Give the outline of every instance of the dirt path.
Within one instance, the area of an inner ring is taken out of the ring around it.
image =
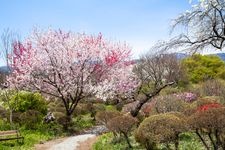
[[[89,138],[85,141],[81,142],[79,142],[79,147],[78,145],[77,150],[92,150],[92,145],[97,141],[98,137],[96,135],[95,137]]]
[[[82,135],[78,135],[64,138],[62,138],[54,140],[41,144],[39,144],[35,145],[35,150],[91,150],[92,145],[94,144],[98,137],[97,135],[98,135],[107,131],[108,130],[104,127],[106,126],[96,126],[92,128],[87,130],[88,131],[84,131]]]
[[[92,144],[97,140],[97,136],[93,134],[83,134],[85,135],[80,135],[64,138],[51,141],[47,142],[43,144],[39,144],[35,146],[35,150],[91,150]]]

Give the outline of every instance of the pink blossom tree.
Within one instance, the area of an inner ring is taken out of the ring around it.
[[[49,29],[50,30],[44,31],[34,30],[31,36],[27,40],[22,43],[14,43],[14,52],[12,57],[11,55],[13,72],[7,79],[11,88],[24,89],[22,90],[37,91],[49,96],[54,97],[62,101],[65,107],[67,117],[70,118],[78,103],[86,98],[95,96],[104,99],[110,98],[117,94],[122,94],[120,93],[128,94],[134,90],[138,84],[136,77],[132,72],[133,65],[131,59],[131,48],[125,43],[114,43],[103,39],[101,34],[95,36],[83,34],[77,34],[70,32],[57,31]]]

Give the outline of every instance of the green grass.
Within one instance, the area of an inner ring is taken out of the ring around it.
[[[189,132],[185,133],[183,133],[180,137],[181,141],[180,139],[179,149],[184,150],[205,150],[205,148],[202,144],[198,138],[196,134]]]
[[[93,150],[127,150],[127,144],[124,140],[117,142],[116,143],[114,139],[113,141],[113,134],[111,133],[108,133],[101,135],[98,140],[93,146]],[[205,149],[195,134],[189,132],[181,135],[181,138],[179,146],[179,150],[203,150]],[[137,143],[136,143],[133,137],[130,137],[132,146],[133,146],[133,150],[144,150],[146,149],[142,147]],[[163,144],[159,145],[158,146],[159,150],[167,150],[166,146]],[[173,146],[175,145],[171,144],[171,148],[173,148]]]
[[[74,125],[76,129],[77,130],[79,131],[85,129],[85,128],[89,128],[93,126],[94,126],[94,122],[92,116],[91,118],[91,114],[85,114],[87,115],[82,115],[78,116],[73,119]]]
[[[98,140],[93,146],[93,150],[127,150],[129,149],[127,144],[125,140],[123,139],[117,139],[117,140],[112,137],[114,137],[112,133],[107,133],[102,135],[101,135]],[[138,143],[136,143],[133,137],[130,137],[131,143],[133,147],[133,149],[144,150],[146,149],[140,147]]]
[[[17,141],[17,140],[4,141],[0,143],[0,149],[3,150],[34,150],[34,144],[37,144],[41,142],[42,141],[46,141],[54,138],[54,136],[46,132],[45,133],[43,132],[31,130],[24,130],[22,131],[21,132],[22,136],[24,136],[24,143],[22,144],[18,142]]]

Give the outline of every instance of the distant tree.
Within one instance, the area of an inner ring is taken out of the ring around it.
[[[182,63],[182,64],[186,70],[189,80],[195,83],[197,83],[205,80],[219,78],[225,79],[225,64],[218,56],[210,55],[203,55],[197,54],[183,60]]]
[[[137,84],[135,76],[132,72],[133,65],[131,59],[130,49],[127,44],[115,43],[103,39],[102,35],[94,36],[83,34],[77,34],[70,32],[56,31],[51,29],[47,31],[34,30],[33,35],[22,43],[15,43],[15,49],[12,57],[13,61],[12,65],[13,71],[7,80],[10,84],[10,88],[15,88],[40,92],[48,96],[54,97],[63,102],[68,120],[70,120],[75,109],[78,103],[88,97],[96,96],[102,99],[110,98],[116,93],[129,93],[133,91]]]
[[[12,63],[12,59],[10,59],[10,56],[12,56],[14,52],[15,47],[14,43],[18,42],[20,38],[19,34],[9,29],[5,29],[2,34],[1,36],[0,53],[1,53],[0,55],[4,62],[8,70],[9,68]]]

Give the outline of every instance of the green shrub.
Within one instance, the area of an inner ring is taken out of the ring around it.
[[[0,131],[9,130],[11,129],[11,126],[6,120],[0,119]]]
[[[176,113],[177,114],[171,113],[166,113],[164,114],[154,115],[147,118],[141,123],[136,132],[135,137],[137,141],[138,142],[143,145],[146,149],[154,149],[156,146],[156,144],[164,143],[166,144],[171,143],[171,142],[175,144],[176,149],[178,148],[179,140],[179,134],[185,131],[186,131],[185,121],[182,114]]]
[[[28,110],[25,112],[21,113],[20,118],[19,116],[19,121],[18,121],[20,125],[25,127],[27,129],[37,129],[40,124],[41,122],[42,124],[43,118],[44,117],[39,111],[33,110]]]
[[[7,118],[8,116],[8,112],[4,107],[0,106],[0,118]]]
[[[42,114],[46,114],[47,112],[47,105],[44,98],[38,93],[33,93],[24,91],[20,91],[20,92],[14,94],[11,99],[10,102],[15,108],[14,107],[14,111],[20,112],[24,112],[28,110],[35,110],[41,112]]]
[[[90,128],[90,127],[94,126],[95,123],[91,115],[92,114],[88,114],[84,115],[80,115],[74,118],[73,119],[75,129],[78,131],[82,130],[86,128]]]

